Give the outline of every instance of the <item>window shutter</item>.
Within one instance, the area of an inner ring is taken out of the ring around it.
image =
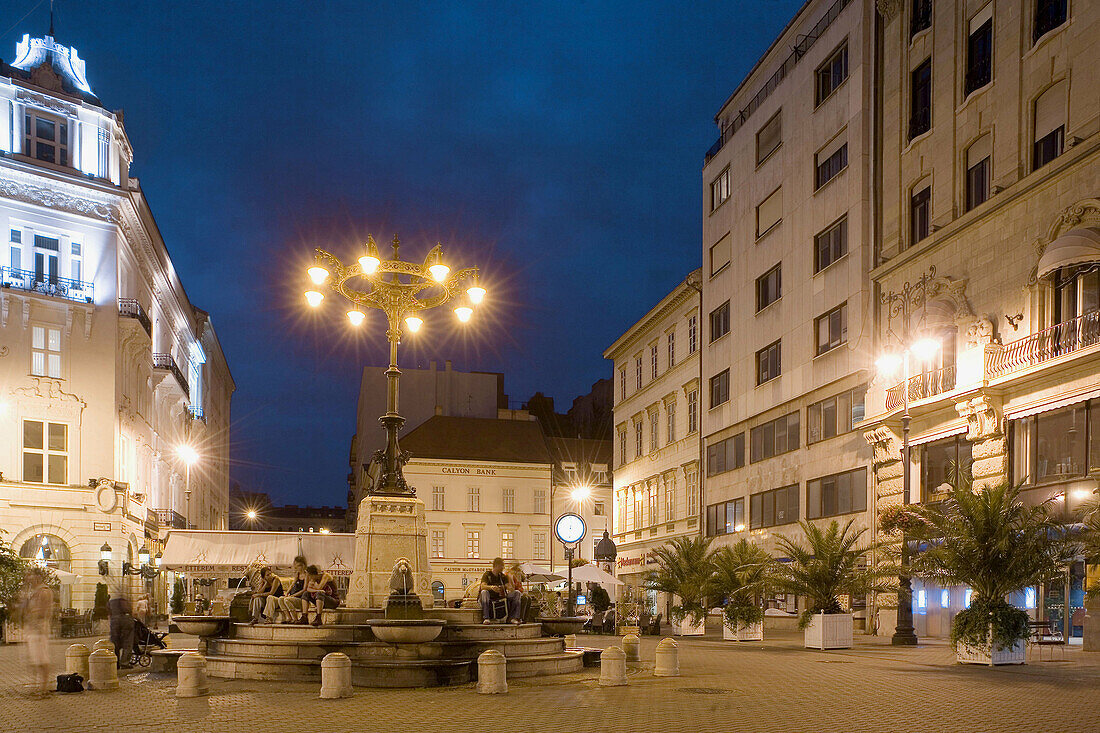
[[[757,236],[759,236],[779,222],[782,217],[782,189],[780,188],[773,193],[757,206]]]
[[[729,264],[731,256],[731,235],[728,233],[710,248],[711,266],[710,271],[712,275],[716,273],[724,267]]]
[[[1048,134],[1064,124],[1066,109],[1066,83],[1063,81],[1056,84],[1043,93],[1035,102],[1035,110],[1034,139],[1039,140]]]
[[[978,163],[991,155],[991,136],[987,133],[968,148],[966,164],[968,169],[972,168]]]

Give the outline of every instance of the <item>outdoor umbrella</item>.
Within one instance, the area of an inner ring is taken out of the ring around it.
[[[57,577],[61,585],[72,585],[76,583],[81,576],[70,572],[55,568],[50,568],[51,572]]]
[[[554,573],[548,569],[530,562],[525,562],[520,565],[528,583],[546,583],[564,580],[565,576]]]
[[[623,582],[593,564],[590,563],[573,568],[572,573],[572,578],[573,582],[594,582],[603,585],[608,585],[612,586],[623,585]]]

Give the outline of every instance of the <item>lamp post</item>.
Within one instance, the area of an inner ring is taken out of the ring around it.
[[[424,324],[420,314],[453,300],[458,300],[453,310],[460,323],[469,321],[475,306],[482,302],[487,291],[480,285],[478,268],[466,268],[453,272],[443,261],[442,246],[438,244],[430,250],[422,265],[403,261],[399,257],[399,240],[395,235],[392,246],[392,259],[382,260],[372,237],[368,237],[365,253],[353,264],[345,266],[333,255],[322,249],[316,249],[316,262],[307,272],[315,287],[304,294],[308,303],[315,308],[320,306],[325,296],[319,288],[325,287],[351,302],[352,308],[346,312],[350,323],[358,328],[365,319],[365,310],[376,309],[384,312],[387,319],[387,337],[390,349],[389,365],[385,374],[387,381],[387,412],[379,419],[387,435],[385,451],[376,451],[372,459],[381,462],[381,471],[368,492],[374,495],[415,496],[415,489],[407,484],[402,469],[409,456],[399,448],[398,433],[405,420],[398,412],[398,347],[404,330],[414,334]]]
[[[191,495],[190,480],[191,466],[198,460],[199,456],[196,450],[188,444],[184,444],[178,447],[178,452],[185,465],[185,495],[186,505],[185,510],[186,514],[185,519],[185,523],[188,530],[191,526],[190,515],[190,501]]]
[[[922,321],[928,288],[934,280],[935,270],[933,266],[913,284],[907,281],[899,292],[890,291],[881,295],[881,303],[887,307],[887,340],[894,339],[900,343],[900,351],[886,351],[877,362],[878,371],[886,376],[896,373],[900,365],[903,371],[902,392],[902,492],[903,506],[911,503],[910,481],[911,463],[909,438],[911,419],[909,408],[910,376],[910,359],[911,353],[924,363],[933,356],[940,345],[933,339],[925,336],[912,340],[911,317],[915,307],[920,305]],[[911,578],[908,573],[909,551],[908,536],[902,531],[896,627],[891,639],[892,645],[916,645],[918,641],[913,623]],[[901,335],[895,333],[890,326],[895,316],[901,320]]]

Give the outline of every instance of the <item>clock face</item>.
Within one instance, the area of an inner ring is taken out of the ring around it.
[[[568,513],[560,516],[555,525],[555,533],[559,540],[567,544],[573,544],[580,541],[584,537],[586,529],[584,521],[578,514]]]

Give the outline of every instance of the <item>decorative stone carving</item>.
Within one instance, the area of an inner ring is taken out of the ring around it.
[[[887,24],[894,18],[900,14],[902,4],[901,0],[876,0],[876,6],[885,23],[883,24]]]
[[[66,193],[55,188],[49,188],[31,183],[22,183],[6,177],[0,180],[0,197],[38,205],[52,209],[94,218],[118,224],[120,217],[118,206]]]
[[[901,454],[896,437],[892,431],[883,425],[864,433],[864,438],[872,448],[873,454],[872,462],[876,469],[884,464],[901,461]]]
[[[956,404],[956,409],[959,415],[967,420],[968,427],[967,438],[973,442],[984,440],[994,437],[1003,435],[1003,414],[999,400],[989,395],[981,394],[976,397]]]
[[[77,105],[67,103],[54,97],[36,93],[29,90],[21,89],[17,93],[17,99],[25,105],[54,112],[73,117],[77,116]],[[33,73],[31,82],[44,88],[51,88],[43,84],[35,83]],[[60,79],[52,68],[48,68],[55,78]]]
[[[957,280],[947,276],[935,278],[928,289],[927,296],[928,300],[939,298],[947,300],[954,306],[956,322],[961,322],[976,317],[965,296],[968,279]]]
[[[968,328],[966,334],[966,344],[968,349],[978,348],[992,343],[996,340],[994,334],[994,326],[991,320],[984,318],[979,318],[972,323]]]

